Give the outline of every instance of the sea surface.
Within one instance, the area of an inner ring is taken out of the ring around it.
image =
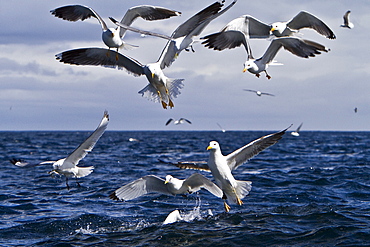
[[[0,132],[0,246],[203,246],[370,246],[370,132],[318,132],[302,131],[299,137],[292,136],[289,132],[276,144],[233,171],[235,179],[252,181],[252,189],[242,206],[232,205],[230,213],[225,213],[222,200],[203,190],[185,197],[149,194],[127,202],[118,202],[110,199],[108,195],[121,186],[145,175],[153,174],[164,178],[168,174],[184,179],[197,171],[180,169],[174,166],[160,162],[160,159],[175,161],[207,161],[209,153],[205,150],[211,140],[219,140],[223,153],[227,154],[257,138],[275,132],[255,131],[139,131],[106,131],[93,150],[80,162],[81,166],[95,166],[94,172],[88,176],[80,179],[81,187],[77,185],[74,179],[69,179],[70,191],[66,188],[65,177],[48,175],[51,165],[23,168],[16,167],[8,161],[12,158],[20,158],[31,163],[63,158],[70,154],[91,132],[32,131],[27,132]],[[177,208],[184,219],[171,224],[162,225],[168,214]],[[211,179],[211,173],[199,172]]]

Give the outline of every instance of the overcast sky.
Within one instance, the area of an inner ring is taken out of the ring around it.
[[[184,51],[172,65],[164,71],[169,78],[185,78],[184,87],[178,97],[174,99],[175,108],[164,110],[159,103],[149,101],[136,93],[147,85],[146,77],[135,77],[122,70],[89,66],[77,66],[62,64],[55,59],[55,54],[72,49],[86,47],[106,47],[101,40],[101,27],[95,19],[81,22],[68,22],[50,15],[50,10],[65,5],[80,4],[89,6],[102,16],[111,28],[115,25],[108,20],[109,15],[120,20],[128,8],[142,4],[151,4],[181,11],[183,15],[166,20],[149,22],[138,19],[132,26],[170,35],[176,27],[196,13],[215,1],[209,0],[185,0],[181,1],[163,0],[87,1],[14,0],[0,2],[0,21],[2,29],[0,35],[0,130],[92,130],[96,128],[105,110],[109,111],[111,120],[108,130],[218,130],[217,122],[228,130],[280,130],[294,123],[293,129],[303,122],[302,130],[370,130],[370,89],[369,34],[367,27],[370,20],[370,2],[366,0],[314,0],[310,1],[298,0],[261,0],[257,1],[239,0],[233,8],[215,20],[203,31],[202,36],[216,32],[233,19],[245,14],[249,14],[267,23],[289,20],[301,10],[306,10],[323,20],[335,33],[337,40],[330,40],[306,28],[299,33],[306,39],[313,40],[329,47],[331,51],[309,59],[299,58],[282,49],[275,58],[283,66],[270,66],[268,70],[273,79],[269,80],[263,75],[259,78],[249,73],[241,73],[246,56],[244,49],[240,48],[220,52],[207,49],[199,43],[194,45],[195,53]],[[128,43],[138,45],[137,49],[120,51],[134,58],[144,64],[157,61],[167,41],[157,38],[145,37],[129,32],[124,39]],[[252,40],[251,45],[255,57],[261,57],[269,44],[269,40]],[[343,14],[350,9],[355,28],[351,30],[340,28]],[[187,124],[165,126],[167,119],[184,117],[192,121],[191,125]],[[242,89],[252,89],[273,93],[275,97],[265,96],[259,97]],[[356,106],[359,112],[354,112]]]

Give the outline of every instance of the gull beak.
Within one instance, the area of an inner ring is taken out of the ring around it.
[[[170,181],[168,180],[167,180],[163,183],[166,184]]]
[[[276,30],[275,29],[273,26],[270,31],[272,32]]]
[[[212,149],[212,147],[210,146],[208,146],[207,149],[208,150]]]
[[[245,67],[242,72],[245,73],[247,70]]]

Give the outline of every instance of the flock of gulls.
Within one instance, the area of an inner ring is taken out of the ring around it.
[[[130,8],[119,22],[110,16],[115,28],[109,28],[106,22],[92,8],[79,5],[73,5],[60,7],[50,11],[53,16],[69,21],[83,21],[90,18],[96,18],[102,27],[102,39],[107,48],[82,48],[65,51],[56,55],[56,59],[63,63],[75,65],[88,65],[122,69],[135,76],[145,76],[150,83],[138,92],[151,100],[157,102],[165,109],[174,107],[173,99],[180,94],[184,79],[171,79],[164,74],[163,70],[171,65],[179,56],[182,51],[194,51],[193,45],[195,41],[195,37],[200,35],[210,22],[224,13],[236,4],[236,0],[224,7],[224,1],[217,1],[197,13],[176,28],[171,35],[166,35],[131,27],[132,23],[138,18],[150,21],[172,18],[181,15],[181,12],[161,7],[145,5]],[[265,149],[277,143],[291,126],[281,131],[261,137],[227,155],[223,155],[219,143],[213,140],[208,144],[209,157],[208,161],[194,162],[178,162],[160,161],[184,169],[190,169],[211,172],[214,182],[199,173],[195,173],[183,180],[167,175],[164,179],[154,175],[148,175],[137,179],[113,191],[109,196],[112,200],[129,201],[151,192],[169,195],[185,195],[204,189],[223,201],[223,205],[226,212],[230,210],[229,204],[243,205],[242,199],[249,194],[253,182],[236,180],[231,172]],[[243,72],[247,71],[259,77],[263,71],[268,79],[272,77],[266,71],[269,65],[276,64],[274,60],[275,56],[282,47],[297,57],[309,58],[330,50],[325,46],[313,41],[303,39],[296,35],[301,29],[310,28],[329,39],[336,39],[332,30],[321,20],[312,14],[305,11],[301,11],[289,21],[267,24],[249,15],[244,15],[230,21],[218,32],[200,38],[204,46],[217,51],[239,47],[243,45],[246,51],[246,59]],[[78,166],[79,162],[92,150],[107,128],[109,121],[109,115],[106,110],[100,123],[94,132],[67,157],[54,161],[46,161],[36,164],[31,164],[20,159],[12,159],[11,163],[18,167],[33,167],[39,165],[53,165],[50,174],[64,175],[66,179],[66,186],[69,191],[68,178],[75,178],[79,187],[78,179],[93,173],[94,166],[84,167]],[[123,39],[127,31],[131,31],[168,40],[158,60],[152,63],[143,64],[133,58],[120,53],[120,48],[127,49],[138,46],[126,43]],[[264,39],[270,41],[264,54],[255,60],[249,43],[249,39]],[[170,118],[164,125],[174,124],[191,123],[188,119],[182,118],[177,120]],[[353,24],[349,20],[350,10],[344,16],[344,23],[342,27],[353,28]],[[265,95],[274,96],[273,94],[249,89],[244,89],[259,96]],[[302,123],[291,135],[298,136]],[[173,214],[178,216],[178,211]]]

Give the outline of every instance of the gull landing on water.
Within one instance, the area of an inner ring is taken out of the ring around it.
[[[86,176],[93,172],[94,166],[85,167],[81,167],[77,166],[80,160],[81,160],[86,156],[88,152],[91,152],[97,142],[105,131],[109,122],[109,116],[108,112],[104,112],[104,115],[99,125],[94,132],[67,157],[56,161],[46,161],[36,164],[31,164],[22,161],[18,159],[14,159],[10,160],[11,163],[19,167],[33,167],[39,165],[43,165],[48,164],[53,166],[53,170],[48,174],[53,174],[64,175],[66,178],[66,184],[68,191],[70,188],[68,182],[68,177],[72,177],[76,178],[77,185],[78,183],[77,178],[85,177]]]
[[[216,183],[221,189],[223,193],[224,205],[225,211],[229,213],[230,207],[226,202],[226,200],[230,203],[234,203],[239,205],[243,205],[242,199],[249,194],[252,186],[250,181],[245,181],[235,180],[231,172],[244,163],[268,147],[273,145],[279,141],[285,133],[289,127],[279,132],[261,137],[225,156],[222,153],[219,143],[215,141],[211,141],[206,149],[210,151],[209,159],[207,163],[203,162],[187,162],[169,163],[183,169],[194,169],[206,171],[210,171],[215,179]]]
[[[129,26],[139,17],[147,21],[167,19],[173,16],[177,16],[181,15],[181,12],[176,11],[160,7],[145,5],[136,6],[128,9],[120,23],[122,27],[112,28],[108,28],[104,20],[100,17],[96,11],[89,7],[80,5],[70,5],[66,6],[60,7],[50,11],[52,15],[62,19],[75,22],[79,20],[83,21],[92,17],[96,18],[99,22],[101,26],[103,32],[102,37],[103,42],[110,48],[108,49],[114,48],[118,49],[123,47],[124,48],[136,47],[136,46],[127,44],[122,40],[127,30],[136,32],[147,35],[155,36],[168,39],[168,37],[163,35],[134,28]]]
[[[200,174],[194,172],[191,176],[184,180],[182,180],[175,178],[170,175],[167,175],[165,180],[161,178],[154,175],[148,175],[138,179],[130,183],[123,186],[111,193],[109,197],[114,200],[126,201],[131,200],[146,194],[154,192],[157,193],[174,196],[180,194],[184,195],[195,192],[203,188],[207,190],[211,193],[217,197],[221,198],[222,192],[220,188],[212,182]]]
[[[299,132],[303,124],[303,122],[302,122],[295,131],[291,132],[291,135],[295,136],[299,136],[300,135]]]

